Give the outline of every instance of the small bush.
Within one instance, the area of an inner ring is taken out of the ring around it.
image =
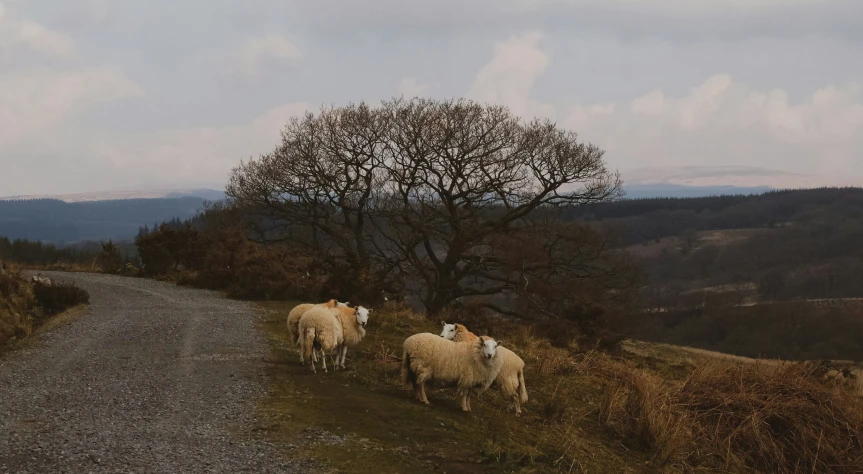
[[[102,252],[96,257],[96,263],[103,273],[111,273],[111,274],[119,272],[122,267],[122,261],[117,247],[110,239],[108,243],[101,243],[102,247]]]
[[[89,303],[89,293],[73,284],[54,283],[53,285],[46,285],[38,282],[33,285],[33,292],[38,303],[43,309],[46,314],[56,314],[74,306]]]

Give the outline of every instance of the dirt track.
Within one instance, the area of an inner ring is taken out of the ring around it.
[[[249,304],[225,299],[215,293],[181,288],[155,281],[89,274],[44,274],[54,279],[69,280],[90,291],[92,311],[72,323],[47,334],[30,347],[0,357],[0,472],[300,472],[281,458],[278,448],[256,437],[255,400],[265,394],[264,365],[268,347],[255,328],[253,309]]]

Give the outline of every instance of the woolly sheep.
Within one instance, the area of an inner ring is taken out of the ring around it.
[[[501,368],[502,358],[497,355],[498,342],[481,336],[475,343],[457,343],[430,333],[420,333],[409,337],[403,342],[403,351],[401,376],[404,383],[411,383],[418,400],[427,405],[429,404],[425,391],[425,383],[434,380],[456,384],[459,392],[463,411],[470,411],[470,391],[485,391],[496,378]]]
[[[326,354],[335,352],[336,348],[340,346],[344,340],[341,323],[337,319],[336,314],[341,308],[316,307],[309,310],[301,317],[298,326],[299,337],[298,342],[301,354],[301,362],[305,364],[305,357],[311,357],[316,349],[321,352],[322,369],[327,372],[326,361]],[[311,364],[313,372],[316,372],[314,359]],[[356,309],[348,309],[354,313]]]
[[[31,277],[33,283],[40,283],[43,285],[48,286],[52,286],[52,282],[49,278],[43,277],[41,276],[41,272],[36,275]]]
[[[502,367],[495,381],[504,398],[512,401],[516,416],[521,416],[521,404],[527,403],[528,397],[524,376],[524,362],[517,354],[501,345],[498,350],[503,361]],[[448,324],[442,321],[443,327],[441,337],[457,342],[471,342],[478,337],[468,330],[463,324]]]
[[[332,299],[327,302],[316,304],[311,303],[301,304],[294,307],[290,312],[287,319],[288,338],[291,344],[298,345],[298,328],[299,320],[305,312],[315,307],[322,307],[333,308],[338,307],[347,307],[348,303],[341,303],[334,299]],[[313,352],[313,359],[316,363],[316,358]],[[302,353],[301,356],[302,361]]]
[[[364,328],[368,322],[369,314],[372,310],[359,306],[354,310],[342,308],[337,308],[335,312],[342,327],[343,337],[343,343],[336,349],[336,358],[335,363],[337,367],[345,368],[345,358],[348,347],[354,346],[360,343],[366,333]]]
[[[470,332],[463,324],[448,324],[442,320],[443,329],[440,336],[456,342],[463,342],[475,340],[477,337],[474,333]],[[459,340],[455,340],[457,336]]]

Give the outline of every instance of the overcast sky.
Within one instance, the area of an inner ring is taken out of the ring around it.
[[[237,162],[273,148],[288,117],[327,104],[380,100],[402,94],[446,98],[463,96],[505,104],[524,117],[547,116],[607,150],[608,164],[622,170],[655,166],[710,165],[757,166],[800,173],[863,177],[863,0],[327,0],[0,0],[0,195],[78,192],[148,186],[221,186]]]

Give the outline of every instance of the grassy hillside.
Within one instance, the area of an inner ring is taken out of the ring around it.
[[[521,418],[515,418],[498,392],[491,390],[472,402],[473,412],[461,413],[453,388],[435,388],[429,391],[430,407],[420,404],[399,380],[401,344],[406,337],[417,332],[440,332],[440,326],[395,304],[373,310],[367,337],[357,349],[349,350],[347,371],[313,374],[308,366],[300,366],[296,350],[286,341],[285,317],[293,303],[262,303],[261,325],[271,341],[270,393],[260,407],[262,418],[271,420],[265,435],[290,444],[284,455],[294,459],[322,458],[334,472],[504,472],[527,473],[564,472],[614,473],[627,472],[847,472],[863,460],[863,406],[852,390],[825,379],[829,369],[813,364],[764,363],[673,346],[628,342],[619,356],[568,348],[556,348],[530,328],[501,321],[492,334],[521,356],[527,364],[525,374],[530,399]]]

